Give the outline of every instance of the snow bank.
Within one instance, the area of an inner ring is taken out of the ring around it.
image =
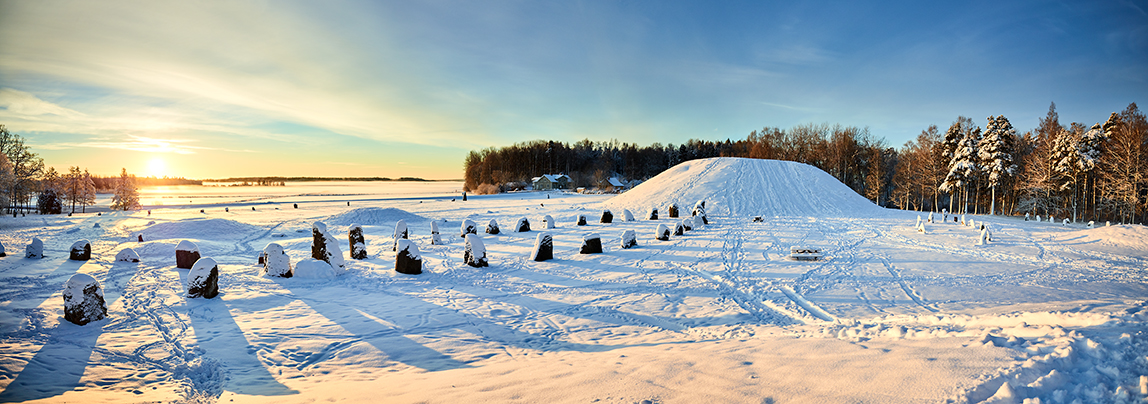
[[[1126,254],[1128,250],[1135,250],[1148,253],[1148,243],[1144,243],[1148,238],[1148,226],[1132,225],[1114,225],[1062,233],[1058,233],[1057,239],[1076,244],[1087,243],[1098,243],[1123,250]]]
[[[429,219],[400,209],[390,208],[365,207],[353,209],[345,212],[330,216],[323,221],[329,224],[340,226],[348,226],[352,224],[357,224],[369,226],[389,226],[401,220],[410,223],[419,223],[429,221]]]
[[[738,158],[710,158],[685,162],[671,168],[627,192],[609,200],[603,204],[615,210],[626,209],[645,211],[653,207],[674,204],[685,206],[701,200],[707,201],[706,213],[727,216],[833,216],[876,215],[882,210],[822,170],[806,164],[786,161]]]
[[[316,279],[333,279],[337,277],[339,273],[331,265],[326,262],[312,258],[308,258],[300,261],[295,265],[293,272],[293,278]]]
[[[252,233],[264,230],[260,227],[227,219],[214,218],[210,219],[190,219],[154,224],[141,232],[146,240],[154,240],[178,238],[185,238],[191,235],[202,237],[207,236],[214,238],[241,238]]]

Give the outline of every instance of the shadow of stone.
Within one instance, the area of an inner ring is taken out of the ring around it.
[[[80,386],[80,380],[89,364],[89,360],[99,336],[103,333],[103,326],[107,324],[107,320],[90,323],[85,326],[80,326],[61,320],[61,324],[52,331],[48,341],[25,366],[13,382],[0,393],[0,402],[20,402],[55,397],[72,390]]]
[[[253,348],[244,336],[243,332],[234,319],[221,293],[217,298],[208,299],[196,298],[187,300],[186,306],[198,344],[208,355],[220,361],[230,375],[228,382],[222,389],[245,395],[278,396],[298,394],[299,392],[289,388],[275,379],[264,365],[253,353]],[[186,275],[181,272],[181,279]]]

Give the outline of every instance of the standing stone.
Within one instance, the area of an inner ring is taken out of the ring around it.
[[[1029,221],[1030,219],[1030,213],[1025,213],[1025,216],[1024,221]]]
[[[755,216],[752,221],[754,223],[763,223],[764,221],[762,216]]]
[[[66,283],[63,293],[65,320],[81,326],[93,321],[101,320],[107,316],[107,309],[102,290],[97,280],[88,274],[76,273]]]
[[[219,269],[214,259],[206,257],[198,259],[188,273],[187,298],[196,298],[201,297],[210,299],[218,296],[218,287]]]
[[[476,234],[467,234],[465,237],[466,244],[464,254],[464,263],[473,267],[485,267],[489,266],[487,258],[485,246],[481,238]]]
[[[549,215],[545,215],[543,219],[544,228],[547,229],[552,229],[556,228],[556,224],[553,218]]]
[[[266,254],[265,252],[261,251],[258,256],[257,264],[259,265],[263,265],[265,264]]]
[[[325,224],[321,222],[314,222],[312,228],[312,234],[313,238],[312,245],[312,257],[328,263],[333,269],[337,271],[345,269],[345,261],[336,241],[328,232]]]
[[[516,227],[516,232],[530,232],[530,224],[527,218],[523,217],[517,220]]]
[[[182,240],[176,247],[175,253],[176,257],[176,267],[182,269],[191,269],[195,262],[201,258],[200,251],[196,244],[188,240]]]
[[[1035,217],[1035,221],[1039,223],[1040,221],[1041,223],[1041,219],[1040,215],[1036,215]]]
[[[676,218],[679,217],[679,209],[677,205],[675,204],[670,204],[667,210],[668,212],[668,217],[672,218]]]
[[[678,222],[680,223],[675,223],[673,233],[674,236],[680,236],[684,235],[685,229],[682,223]]]
[[[927,222],[930,223],[934,223],[934,213],[932,212],[930,212],[928,216]],[[943,219],[946,220],[948,219]]]
[[[69,258],[70,260],[81,261],[88,261],[91,257],[91,244],[86,240],[81,240],[76,242],[71,246]]]
[[[136,263],[140,262],[140,258],[137,252],[136,252],[131,248],[126,248],[117,253],[115,257],[115,262],[129,262]]]
[[[431,245],[442,245],[443,243],[438,227],[437,221],[431,221]]]
[[[583,242],[580,250],[580,254],[586,254],[601,253],[603,252],[601,240],[599,235],[595,233],[588,233],[583,236]]]
[[[612,223],[613,219],[613,215],[611,211],[609,210],[604,210],[602,213],[601,220],[600,218],[600,223],[608,224]]]
[[[267,276],[280,277],[289,278],[293,276],[293,270],[291,265],[290,258],[285,252],[283,247],[276,243],[268,243],[263,250],[262,254],[265,258],[263,264],[262,275]]]
[[[533,261],[543,261],[553,259],[553,242],[552,235],[547,232],[541,232],[536,238],[530,258]]]
[[[464,219],[461,225],[460,232],[460,237],[466,237],[467,234],[477,234],[477,226],[475,222],[469,219]]]
[[[649,220],[658,220],[658,210],[655,208],[651,208],[648,213],[646,219]]]
[[[6,253],[2,242],[0,242],[0,257],[5,257],[6,255]]]
[[[495,219],[491,219],[488,223],[485,232],[493,235],[500,234],[500,229],[498,224]]]
[[[139,243],[143,243],[144,241],[142,234],[141,234],[139,235],[138,236],[138,241]]]
[[[632,248],[637,246],[636,235],[633,230],[625,230],[621,236],[621,248],[626,249]]]
[[[668,227],[664,224],[659,224],[656,230],[655,239],[662,241],[668,241],[670,238],[670,231]]]
[[[694,227],[694,220],[691,218],[684,218],[682,221],[683,230],[686,231],[692,231]]]
[[[39,259],[43,258],[43,242],[38,238],[33,238],[30,244],[26,248],[26,258]]]
[[[408,239],[400,239],[397,244],[398,251],[396,257],[395,270],[400,273],[412,275],[417,275],[422,273],[422,262],[420,253],[416,245]]]
[[[628,209],[624,209],[623,212],[623,220],[628,222],[630,221],[634,221],[634,219],[633,215]]]
[[[398,220],[395,225],[395,229],[392,236],[393,242],[393,246],[392,251],[399,251],[399,245],[398,247],[399,240],[409,239],[409,233],[407,223],[403,220]]]
[[[581,214],[578,214],[576,220],[576,225],[580,226],[584,226],[587,225],[587,221],[585,215]]]
[[[467,201],[467,196],[466,192],[463,192],[462,195],[462,199],[463,201]]]
[[[367,258],[367,251],[365,245],[365,239],[362,227],[358,224],[352,224],[349,228],[348,234],[349,248],[351,259],[362,260]]]
[[[696,203],[692,211],[692,216],[700,218],[702,224],[708,224],[708,219],[705,212],[705,201],[701,200]]]

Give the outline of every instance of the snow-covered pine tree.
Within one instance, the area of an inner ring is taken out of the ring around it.
[[[963,197],[962,213],[967,211],[968,189],[976,177],[978,170],[976,155],[976,148],[980,133],[980,128],[974,127],[967,131],[958,143],[951,162],[949,172],[939,190],[952,194],[961,190]]]
[[[138,190],[134,181],[134,177],[128,175],[126,168],[122,168],[120,180],[117,183],[111,207],[114,210],[124,210],[135,209],[140,207]]]
[[[84,169],[80,183],[81,186],[80,191],[80,197],[79,202],[81,206],[82,212],[86,212],[86,206],[90,206],[95,204],[96,192],[96,186],[90,174],[87,169]]]
[[[990,214],[995,214],[996,191],[1016,170],[1012,147],[1014,143],[1015,131],[1007,119],[1002,115],[998,117],[990,116],[983,137],[978,146],[978,156],[987,184],[992,190],[990,209]]]
[[[1077,211],[1076,191],[1078,180],[1080,155],[1078,149],[1079,137],[1076,131],[1062,130],[1055,139],[1051,155],[1057,190],[1061,192],[1071,192],[1070,199],[1073,206],[1073,220],[1075,223]]]

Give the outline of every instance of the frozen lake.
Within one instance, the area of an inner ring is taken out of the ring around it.
[[[283,186],[237,186],[215,185],[193,186],[153,186],[140,188],[140,201],[144,208],[213,206],[229,204],[292,203],[377,200],[405,198],[443,198],[460,196],[463,188],[463,183],[459,181],[423,182],[393,181],[319,181],[315,182],[288,182]],[[96,207],[106,207],[111,205],[111,194],[101,194]]]

